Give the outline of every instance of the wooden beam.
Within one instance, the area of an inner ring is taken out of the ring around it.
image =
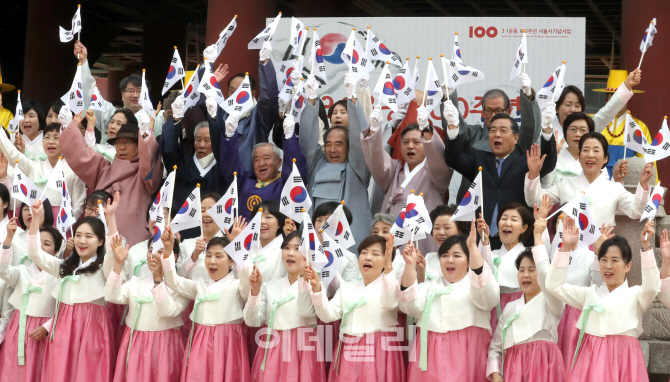
[[[615,29],[607,18],[600,10],[593,0],[586,0],[587,6],[588,4],[592,11],[600,21],[615,39],[619,43],[621,43],[621,38],[619,33],[617,33]]]
[[[565,13],[561,10],[558,7],[552,0],[544,0],[545,4],[549,6],[558,16],[562,17],[566,17]],[[597,46],[596,45],[593,41],[588,38],[585,38],[585,42],[588,46],[593,47]]]

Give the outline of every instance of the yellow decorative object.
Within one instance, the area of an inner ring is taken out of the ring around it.
[[[612,93],[616,92],[619,87],[624,83],[628,76],[628,71],[624,70],[610,70],[607,83],[607,87],[604,89],[593,89],[594,92],[599,92]],[[644,93],[644,91],[634,89],[632,93]]]

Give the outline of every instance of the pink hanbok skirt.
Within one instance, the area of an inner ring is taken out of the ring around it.
[[[506,305],[510,302],[517,300],[523,296],[523,292],[519,292],[509,293],[500,293],[500,307],[501,305],[500,313],[502,314]],[[491,323],[492,332],[495,332],[498,322],[497,313],[495,307],[491,312],[491,318],[490,325]]]
[[[53,340],[47,343],[42,372],[42,382],[111,382],[113,374],[115,360],[113,330],[108,311],[103,306],[91,303],[85,303],[70,305],[61,303]]]
[[[504,376],[504,382],[564,382],[566,378],[565,373],[564,365],[560,351],[556,343],[549,341],[535,341],[528,343],[514,346],[505,351]]]
[[[420,368],[420,329],[417,333],[417,338],[414,344],[410,359],[408,370],[408,382],[423,382],[427,381],[444,382],[487,382],[486,367],[491,336],[487,330],[479,327],[471,326],[461,330],[444,333],[428,332],[427,343],[427,369],[424,373]]]
[[[316,328],[301,327],[287,330],[275,330],[270,342],[265,363],[265,371],[261,370],[265,351],[266,333],[261,336],[262,341],[258,347],[253,363],[251,375],[252,382],[326,382],[323,353]]]
[[[398,339],[398,334],[394,331],[386,332],[379,331],[359,337],[344,335],[344,340],[338,374],[337,365],[334,358],[329,371],[328,382],[405,382],[407,376],[401,348],[401,343]]]
[[[112,324],[112,328],[114,332],[114,354],[115,359],[119,351],[119,348],[123,339],[124,334],[126,327],[125,322],[123,322],[123,314],[127,305],[120,305],[107,302],[105,307],[109,313],[110,319]]]
[[[567,381],[574,382],[600,381],[615,382],[648,382],[649,380],[641,347],[637,338],[631,336],[619,335],[600,337],[585,334],[582,343],[574,368],[568,374]]]
[[[582,312],[582,311],[566,304],[561,320],[557,329],[558,333],[558,346],[561,351],[566,369],[566,374],[570,371],[578,341],[580,332],[576,325]]]
[[[38,342],[27,336],[33,331],[44,324],[49,318],[27,316],[24,343],[25,365],[21,366],[18,365],[18,339],[20,316],[19,310],[15,310],[11,318],[4,341],[0,347],[0,382],[39,382],[41,377],[44,354],[46,349],[48,339],[48,335]]]
[[[189,336],[192,323],[190,319],[190,316],[194,307],[194,301],[191,300],[186,308],[182,313],[183,326],[179,328],[184,342],[186,345],[188,342]]]
[[[114,382],[178,382],[180,378],[184,351],[184,343],[180,332],[177,328],[159,331],[133,331],[130,355],[127,359],[127,354],[130,337],[130,329],[126,326],[116,363]]]
[[[190,359],[188,355],[188,340],[185,344],[181,377],[181,382],[250,382],[250,372],[247,348],[242,324],[224,324],[212,326],[202,325],[195,323]]]

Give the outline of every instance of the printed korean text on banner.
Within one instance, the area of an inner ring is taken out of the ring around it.
[[[303,223],[303,209],[307,211],[311,208],[312,203],[295,162],[293,162],[293,168],[288,181],[284,186],[281,193],[280,212],[298,223]]]
[[[184,230],[201,226],[201,210],[200,187],[196,187],[187,197],[175,216],[170,223],[170,226],[174,232],[179,232]]]
[[[645,153],[645,159],[646,163],[650,163],[656,161],[661,160],[669,156],[670,156],[670,131],[667,124],[667,116],[666,116],[659,131],[648,146]]]
[[[374,35],[374,34],[369,27],[367,30],[367,54],[370,60],[376,60],[385,62],[388,61],[392,64],[398,67],[402,67],[403,65],[399,57],[399,56],[393,54],[391,50],[386,47],[378,37]]]
[[[185,78],[185,71],[177,48],[175,45],[174,51],[163,88],[162,92],[163,96],[175,83],[179,82],[180,79]]]
[[[224,103],[219,105],[221,107],[231,116],[235,118],[253,107],[253,97],[251,91],[248,74],[246,74],[244,79],[238,88]]]
[[[481,188],[480,186],[482,181],[481,172],[480,172],[475,179],[459,204],[450,221],[470,221],[476,216],[475,211],[482,206],[483,198],[480,192]]]
[[[341,203],[322,226],[321,229],[337,242],[342,247],[346,249],[355,245],[356,243],[354,239],[353,234],[346,216],[344,212],[344,205]]]
[[[204,63],[205,70],[204,70],[202,78],[197,89],[198,92],[202,94],[209,94],[214,97],[217,104],[221,104],[225,102],[225,98],[221,90],[218,82],[213,72],[213,68],[207,59]]]
[[[321,78],[324,82],[327,82],[327,77],[325,63],[323,53],[318,35],[314,30],[314,39],[312,49],[310,56],[309,63],[315,67],[314,72],[315,76]]]
[[[81,9],[79,6],[76,12],[72,19],[72,26],[71,30],[67,30],[59,26],[59,34],[61,42],[68,42],[72,41],[75,35],[76,34],[81,31],[82,26],[81,21]]]
[[[24,120],[24,115],[22,107],[21,98],[21,92],[20,89],[17,93],[17,103],[15,111],[14,118],[9,122],[7,130],[10,133],[14,133],[19,132],[20,122],[22,120]]]
[[[232,258],[239,267],[243,267],[246,260],[248,259],[250,251],[253,247],[257,246],[260,235],[260,229],[262,213],[257,213],[251,221],[233,241],[225,248],[225,252]]]
[[[90,100],[89,107],[90,109],[99,111],[103,112],[105,111],[105,107],[104,100],[96,84],[95,86],[94,84],[94,90]]]
[[[200,98],[200,94],[197,90],[199,86],[200,80],[198,76],[200,65],[196,69],[193,74],[190,78],[185,88],[182,93],[185,100],[185,110],[191,107],[196,105]]]
[[[387,106],[396,113],[398,109],[396,102],[396,95],[393,83],[393,79],[389,71],[389,65],[385,65],[375,87],[373,93],[373,97],[381,100],[381,103]]]
[[[237,176],[235,172],[233,181],[226,192],[208,211],[209,214],[221,230],[226,229],[231,229],[234,222],[234,218],[238,215],[238,210]]]
[[[221,32],[218,39],[216,43],[217,49],[217,55],[220,55],[226,44],[229,38],[231,37],[237,26],[236,19],[237,15],[236,14],[227,27]]]
[[[654,188],[652,194],[651,194],[640,220],[641,223],[644,219],[653,220],[655,219],[656,213],[659,207],[664,195],[665,189],[660,186],[660,181]]]
[[[271,41],[282,15],[280,12],[271,23],[265,28],[253,39],[249,42],[248,47],[249,50],[256,49],[261,49],[265,41]]]
[[[510,82],[517,78],[521,75],[522,71],[523,65],[528,63],[527,49],[526,34],[524,30],[520,44],[515,53],[514,63],[510,78]]]

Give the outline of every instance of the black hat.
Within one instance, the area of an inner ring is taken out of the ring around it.
[[[111,145],[115,145],[116,140],[122,138],[127,138],[137,142],[139,134],[139,127],[134,124],[123,124],[117,133],[115,138],[110,138],[107,142]]]

